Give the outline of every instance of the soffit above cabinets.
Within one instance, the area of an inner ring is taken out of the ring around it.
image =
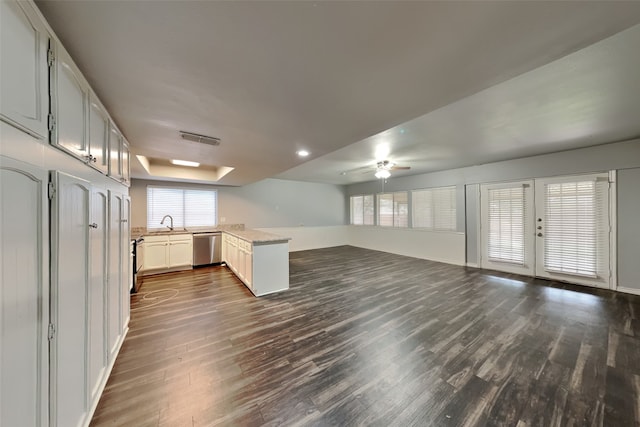
[[[621,61],[614,50],[611,58],[599,51],[587,52],[582,65],[592,63],[596,74],[571,73],[571,62],[557,72],[557,81],[545,74],[544,66],[640,23],[640,3],[628,2],[89,2],[40,1],[36,2],[130,142],[133,154],[162,159],[178,158],[234,168],[217,182],[226,185],[241,185],[269,177],[347,183],[355,178],[340,176],[339,172],[374,160],[370,142],[408,122],[413,131],[410,141],[391,141],[392,160],[411,165],[410,173],[562,149],[573,146],[612,142],[610,138],[629,135],[638,130],[623,117],[616,117],[617,133],[610,129],[609,113],[635,104],[628,100],[636,94],[619,90],[594,92],[588,90],[602,78],[611,83],[619,73],[621,85],[629,78],[626,68],[635,64]],[[541,75],[507,88],[506,92],[457,104],[491,87],[540,69]],[[219,147],[180,140],[179,129],[222,138]],[[592,136],[559,126],[561,111],[566,111],[571,126],[592,129]],[[151,178],[137,160],[132,165],[133,177]],[[295,154],[302,148],[312,153],[303,160]],[[582,98],[576,80],[587,88]],[[422,125],[409,121],[426,116]],[[532,117],[528,125],[522,125],[525,115]],[[611,63],[609,76],[602,66]],[[554,92],[539,91],[549,85]],[[574,119],[582,113],[580,124]],[[546,136],[540,129],[550,129]]]

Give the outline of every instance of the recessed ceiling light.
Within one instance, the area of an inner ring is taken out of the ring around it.
[[[309,155],[310,154],[309,151],[305,150],[298,150],[297,152],[298,156],[303,157],[305,157]]]
[[[196,162],[189,161],[179,160],[172,159],[171,162],[172,164],[181,166],[198,167],[199,167],[200,163]]]

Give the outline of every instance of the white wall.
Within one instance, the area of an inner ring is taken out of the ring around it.
[[[305,226],[299,227],[287,227],[257,228],[259,230],[284,236],[293,238],[289,243],[289,251],[291,252],[314,249],[347,245],[351,244],[349,238],[349,226],[343,225],[337,226],[327,226],[309,227]]]
[[[242,223],[248,228],[283,227],[320,227],[345,225],[345,207],[346,199],[344,186],[275,179],[267,179],[241,187],[231,187],[159,181],[138,180],[134,179],[130,191],[132,203],[132,227],[145,227],[147,218],[146,211],[146,189],[148,185],[179,187],[218,189],[218,215],[220,223]]]
[[[465,265],[465,234],[456,232],[436,232],[403,228],[364,226],[348,226],[349,245],[407,256],[459,265]]]

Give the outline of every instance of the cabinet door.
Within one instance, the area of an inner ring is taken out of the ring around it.
[[[168,267],[167,251],[168,245],[168,240],[163,242],[145,242],[144,247],[145,247],[144,254],[145,257],[144,262],[144,267],[145,271],[148,270],[159,269]]]
[[[89,210],[90,188],[88,182],[56,171],[54,176],[56,191],[53,201],[52,217],[53,231],[53,271],[51,313],[56,332],[52,345],[52,364],[53,368],[52,385],[54,407],[52,417],[56,426],[79,426],[87,415],[89,398],[87,387],[88,369],[86,353],[88,346],[88,287],[87,280],[89,272]]]
[[[0,1],[0,8],[0,85],[0,119],[17,127],[40,139],[46,139],[48,135],[48,103],[49,99],[47,54],[49,39],[47,30],[34,11],[30,3],[13,1]]]
[[[121,136],[119,132],[112,123],[110,123],[109,132],[109,175],[115,179],[120,180],[122,176],[121,167],[122,164],[121,159]]]
[[[119,341],[122,331],[122,317],[121,306],[123,287],[121,284],[121,277],[122,247],[121,243],[122,239],[122,228],[123,196],[117,193],[109,191],[109,265],[108,282],[107,305],[108,333],[108,344],[109,360],[115,357]]]
[[[85,161],[88,159],[89,149],[87,134],[87,120],[88,86],[69,56],[64,49],[59,48],[56,60],[56,101],[57,108],[54,114],[56,123],[55,130],[52,134],[52,142],[59,147]]]
[[[174,267],[192,265],[193,261],[193,246],[191,241],[178,241],[176,242],[171,242],[169,246],[169,267]]]
[[[252,284],[252,277],[253,265],[252,261],[253,257],[251,252],[247,252],[244,259],[245,263],[244,268],[244,279],[245,283],[249,288],[253,289]]]
[[[92,401],[99,398],[98,393],[107,365],[107,326],[106,317],[107,303],[108,235],[108,193],[102,189],[94,188],[91,193],[90,232],[90,276],[88,292],[89,304],[89,366],[88,387]]]
[[[130,292],[133,285],[132,278],[132,259],[130,237],[130,229],[129,224],[131,208],[130,207],[130,198],[125,195],[122,198],[122,206],[120,242],[121,252],[121,278],[120,282],[121,294],[121,312],[122,320],[121,327],[123,332],[126,328],[129,321]]]
[[[43,426],[48,424],[48,377],[49,357],[47,335],[47,328],[49,316],[48,273],[48,224],[46,191],[48,178],[47,172],[8,158],[0,156],[0,281],[0,396],[0,426]]]
[[[121,158],[121,164],[122,180],[126,185],[130,185],[130,151],[128,143],[122,137]]]
[[[106,111],[94,100],[90,103],[89,112],[89,155],[90,165],[96,168],[107,175],[109,169],[108,142],[108,137],[109,121]]]

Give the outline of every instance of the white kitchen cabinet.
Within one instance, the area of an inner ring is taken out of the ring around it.
[[[110,121],[109,130],[109,175],[116,180],[120,181],[122,177],[122,163],[121,156],[122,138],[120,133],[113,123]]]
[[[22,162],[0,156],[0,240],[0,300],[2,308],[0,318],[0,426],[48,426],[49,364],[49,355],[47,335],[47,327],[49,319],[49,303],[48,280],[49,274],[47,192],[48,172]]]
[[[90,100],[89,111],[89,156],[88,161],[90,166],[94,167],[104,174],[108,174],[109,168],[109,146],[108,142],[109,132],[109,120],[107,112],[100,104],[92,93]]]
[[[88,300],[87,278],[89,273],[89,217],[90,183],[60,172],[56,172],[54,178],[56,193],[52,203],[53,267],[51,318],[56,332],[51,343],[52,377],[52,388],[56,397],[52,410],[52,418],[56,426],[77,426],[83,424],[88,413],[89,396],[87,388],[88,370],[87,355],[89,326],[87,322]]]
[[[55,124],[51,134],[51,143],[86,162],[89,158],[89,145],[87,129],[87,113],[89,90],[88,85],[83,77],[64,48],[59,46],[56,53],[55,64],[55,73],[52,72],[51,80],[56,82],[54,96],[52,103],[55,107],[53,115]]]
[[[108,241],[109,233],[108,226],[109,202],[107,190],[99,188],[93,188],[91,192],[90,227],[90,261],[88,295],[89,349],[88,353],[89,359],[88,388],[91,401],[99,399],[99,395],[108,364],[108,331],[105,316],[107,309],[107,294]]]
[[[144,257],[145,255],[143,271],[161,269],[166,268],[168,264],[167,255],[168,239],[163,238],[156,242],[156,236],[145,236],[144,245]]]
[[[193,263],[193,239],[191,234],[179,234],[177,235],[169,235],[169,243],[168,247],[169,251],[168,256],[168,266],[169,268],[185,266],[191,266]]]
[[[110,363],[114,359],[120,347],[123,336],[128,326],[129,310],[129,281],[127,276],[129,269],[129,253],[130,247],[128,215],[128,196],[114,191],[109,191],[109,265],[107,303],[108,335],[108,351]]]
[[[174,234],[150,235],[144,236],[144,243],[145,257],[143,271],[147,272],[158,273],[171,269],[172,270],[188,268],[192,268],[193,258],[193,238],[191,234],[186,233]]]
[[[0,1],[0,76],[0,119],[40,139],[46,139],[48,135],[49,92],[47,59],[49,42],[49,35],[45,25],[39,18],[32,3],[7,1]]]
[[[130,150],[128,142],[123,138],[121,138],[121,178],[122,182],[126,185],[130,185]]]

